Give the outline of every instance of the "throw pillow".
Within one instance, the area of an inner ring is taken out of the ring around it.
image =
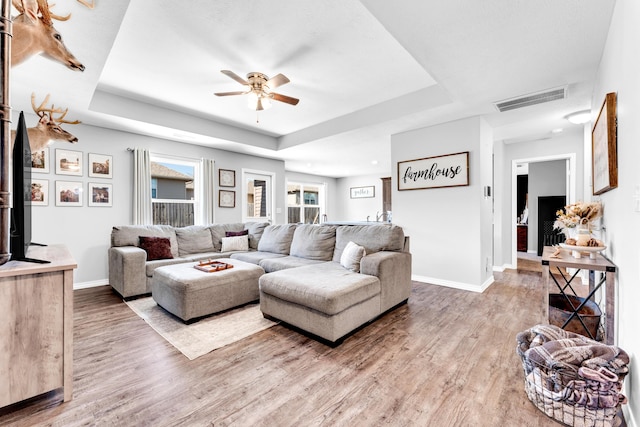
[[[226,237],[222,238],[222,245],[221,252],[238,251],[248,251],[248,238],[247,234],[242,236],[238,236]]]
[[[226,231],[225,233],[225,237],[229,237],[240,236],[248,235],[248,229],[244,229],[246,230],[238,231]]]
[[[360,261],[366,254],[365,248],[356,244],[350,240],[345,247],[341,256],[340,260],[340,264],[345,268],[356,273],[360,272]]]
[[[157,260],[162,259],[172,259],[173,257],[171,250],[171,244],[169,238],[159,237],[151,237],[139,236],[139,247],[143,249],[147,252],[147,261]]]

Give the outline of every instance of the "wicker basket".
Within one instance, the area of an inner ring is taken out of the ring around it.
[[[538,366],[523,357],[522,361],[525,378],[525,391],[530,401],[540,410],[553,419],[569,426],[582,427],[617,427],[622,422],[617,416],[621,405],[610,408],[591,409],[585,406],[573,405],[561,400],[562,386],[552,374],[548,374],[546,367]]]

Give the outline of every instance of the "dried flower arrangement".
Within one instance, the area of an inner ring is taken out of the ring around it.
[[[586,225],[590,231],[592,222],[602,216],[602,204],[599,202],[591,202],[587,203],[583,202],[578,202],[576,203],[565,206],[564,211],[559,209],[556,213],[557,217],[554,223],[554,229],[560,229],[568,238],[568,229],[575,228],[579,225]]]

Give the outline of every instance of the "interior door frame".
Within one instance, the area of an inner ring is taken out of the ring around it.
[[[576,165],[576,153],[567,153],[540,157],[517,159],[512,160],[511,187],[511,215],[508,221],[511,226],[511,266],[517,266],[517,225],[515,219],[517,216],[517,165],[524,163],[533,163],[560,160],[566,160],[568,180],[566,180],[567,184],[566,195],[568,203],[575,203],[577,194]]]

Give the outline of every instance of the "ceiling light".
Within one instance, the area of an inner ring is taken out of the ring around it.
[[[580,110],[582,111],[575,112],[565,116],[565,119],[574,124],[584,124],[590,121],[591,117],[591,111],[589,110]]]
[[[248,101],[248,108],[256,111],[265,110],[271,107],[270,98],[254,91],[251,91],[248,95],[247,99]]]
[[[378,163],[378,161],[376,160],[372,160],[371,163],[373,165],[377,165]]]
[[[550,131],[554,134],[558,134],[563,132],[563,128],[557,128]]]

